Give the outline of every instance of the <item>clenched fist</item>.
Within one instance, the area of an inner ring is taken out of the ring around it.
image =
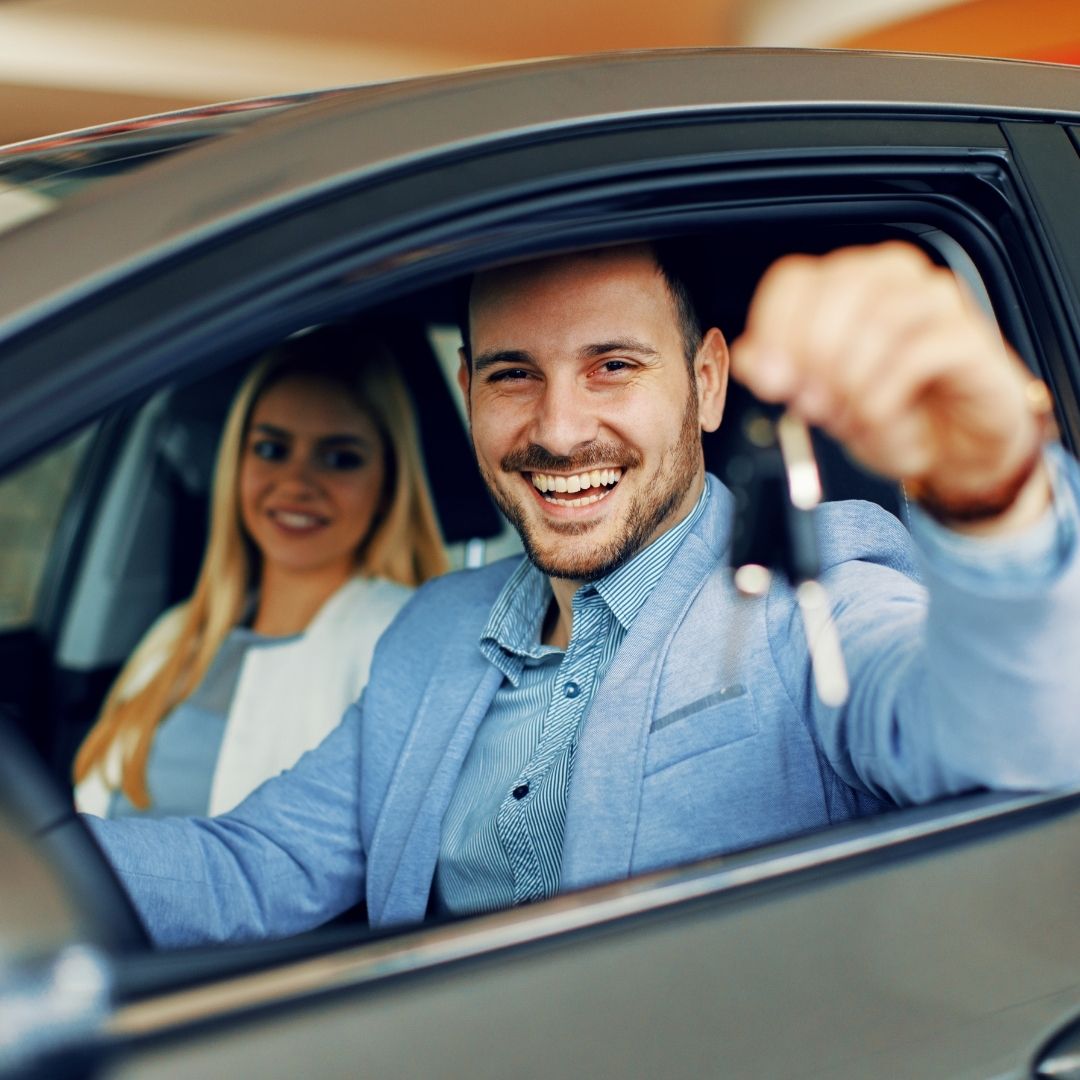
[[[855,460],[884,476],[907,482],[940,518],[956,530],[984,534],[1014,531],[1034,521],[1047,507],[1051,491],[1039,451],[1043,433],[1033,388],[1039,387],[951,272],[933,265],[918,249],[894,241],[877,246],[842,249],[822,257],[792,255],[779,260],[765,274],[753,298],[745,332],[732,348],[732,373],[763,400],[782,404],[839,440]]]

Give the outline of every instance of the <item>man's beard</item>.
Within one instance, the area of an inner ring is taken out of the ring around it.
[[[618,535],[587,555],[546,555],[541,551],[520,502],[512,500],[497,486],[492,475],[480,463],[480,471],[494,500],[520,536],[527,556],[539,570],[550,577],[586,582],[596,581],[611,573],[638,553],[685,498],[701,468],[701,447],[696,396],[693,384],[685,406],[677,442],[664,454],[652,485],[641,492],[628,509]],[[535,444],[510,452],[500,461],[500,468],[506,473],[537,472],[575,473],[603,465],[634,468],[640,465],[641,456],[629,448],[614,443],[592,443],[571,457],[556,456]],[[544,526],[548,531],[568,537],[584,536],[597,526],[598,522],[549,522]]]

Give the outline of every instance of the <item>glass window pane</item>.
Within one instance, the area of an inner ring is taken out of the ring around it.
[[[77,470],[89,444],[92,429],[88,429],[8,476],[0,479],[0,631],[26,626],[30,621],[54,536]]]

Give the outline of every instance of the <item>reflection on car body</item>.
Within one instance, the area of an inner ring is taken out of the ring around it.
[[[716,290],[737,314],[769,256],[897,236],[918,241],[987,295],[1008,338],[1054,390],[1066,442],[1075,437],[1080,239],[1070,196],[1077,176],[1075,72],[1032,65],[844,55],[704,53],[562,62],[344,94],[261,121],[248,112],[239,133],[200,144],[175,125],[177,148],[60,201],[0,239],[6,286],[0,305],[0,462],[10,483],[25,463],[92,423],[45,561],[32,616],[4,629],[0,644],[9,710],[60,774],[110,675],[149,619],[180,590],[193,539],[168,544],[183,498],[200,499],[197,460],[208,440],[169,432],[170,413],[211,431],[216,419],[200,387],[232,378],[230,366],[301,326],[378,310],[434,364],[431,342],[457,316],[457,280],[477,266],[610,240],[688,232],[711,235],[744,258],[735,280],[718,264]],[[494,1073],[517,1061],[536,1071],[858,1075],[1027,1074],[1042,1048],[1080,1009],[1080,957],[1071,928],[1077,880],[1075,796],[971,797],[508,912],[364,942],[360,929],[340,926],[310,940],[175,957],[110,955],[118,997],[107,1069],[118,1075],[164,1075],[170,1068],[221,1070],[240,1057],[269,1074],[332,1072],[346,1054],[369,1071]],[[442,512],[463,558],[499,530],[480,489]],[[103,918],[76,934],[47,923],[7,934],[9,956],[47,956],[66,933],[110,948],[118,938]],[[827,446],[822,461],[827,491],[840,497],[864,482]],[[432,478],[437,500],[459,481],[456,467]],[[444,381],[431,415],[455,416]],[[52,151],[28,147],[6,158],[19,165]],[[228,1018],[211,1038],[198,1024]]]

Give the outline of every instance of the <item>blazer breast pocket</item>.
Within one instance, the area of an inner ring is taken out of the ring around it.
[[[758,730],[758,720],[752,697],[743,685],[736,684],[714,692],[654,720],[646,747],[645,774],[649,775],[690,757],[752,737]]]

